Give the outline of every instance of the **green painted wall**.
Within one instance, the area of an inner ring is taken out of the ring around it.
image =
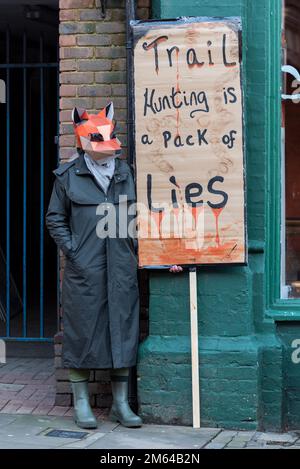
[[[199,268],[198,278],[199,340],[201,388],[201,418],[203,426],[222,426],[228,428],[255,428],[280,430],[284,423],[285,396],[283,367],[286,361],[282,336],[277,334],[275,324],[265,313],[267,221],[266,217],[268,206],[266,195],[267,191],[268,159],[270,155],[268,139],[268,113],[270,96],[268,84],[272,78],[270,48],[272,42],[270,20],[278,11],[279,0],[174,0],[153,0],[153,17],[166,19],[181,16],[241,16],[243,23],[243,77],[245,101],[246,142],[247,213],[249,245],[249,265],[245,267],[221,267]],[[176,276],[165,272],[155,272],[150,274],[150,335],[140,346],[138,372],[138,389],[141,415],[149,422],[192,424],[188,273]]]
[[[277,328],[278,334],[282,341],[283,345],[283,381],[283,429],[299,429],[300,425],[300,322],[279,322]]]

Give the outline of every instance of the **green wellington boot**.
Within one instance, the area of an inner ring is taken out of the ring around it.
[[[118,422],[122,424],[123,426],[132,428],[135,427],[142,427],[142,419],[132,411],[129,405],[128,400],[128,376],[111,376],[111,382],[113,398],[113,402],[109,417],[111,421]]]
[[[81,381],[77,382],[71,382],[74,399],[74,406],[75,416],[74,414],[75,423],[80,427],[86,429],[93,429],[97,428],[97,421],[92,411],[89,400],[88,381]]]

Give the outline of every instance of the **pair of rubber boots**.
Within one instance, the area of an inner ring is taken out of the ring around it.
[[[132,411],[128,402],[128,377],[112,377],[111,386],[112,386],[113,402],[109,417],[111,421],[118,422],[124,426],[130,428],[139,427],[143,424],[141,418]],[[97,421],[92,411],[89,400],[88,381],[81,381],[77,382],[71,382],[74,400],[74,414],[75,423],[80,427],[86,429],[93,429],[97,428]]]

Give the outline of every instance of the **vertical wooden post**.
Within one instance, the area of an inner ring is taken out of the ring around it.
[[[192,374],[192,391],[193,413],[193,428],[200,428],[200,394],[199,371],[199,364],[198,341],[198,321],[197,298],[197,272],[196,267],[192,267],[189,271],[189,278],[190,300],[190,313],[191,335],[191,352]]]

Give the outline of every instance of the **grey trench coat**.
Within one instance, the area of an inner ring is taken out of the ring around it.
[[[100,369],[130,367],[136,364],[139,330],[139,297],[137,275],[136,240],[133,236],[100,239],[96,232],[97,222],[107,214],[97,215],[96,210],[99,204],[107,204],[103,208],[107,208],[109,203],[116,207],[118,225],[121,203],[129,205],[135,201],[135,188],[130,168],[126,162],[117,158],[114,175],[106,195],[88,169],[82,154],[71,162],[62,165],[54,171],[56,177],[46,219],[46,224],[51,235],[64,254],[66,259],[62,288],[62,299],[64,334],[63,341],[63,366],[70,368],[96,368]],[[127,195],[128,202],[119,201],[119,195]],[[129,223],[134,215],[128,217]]]

